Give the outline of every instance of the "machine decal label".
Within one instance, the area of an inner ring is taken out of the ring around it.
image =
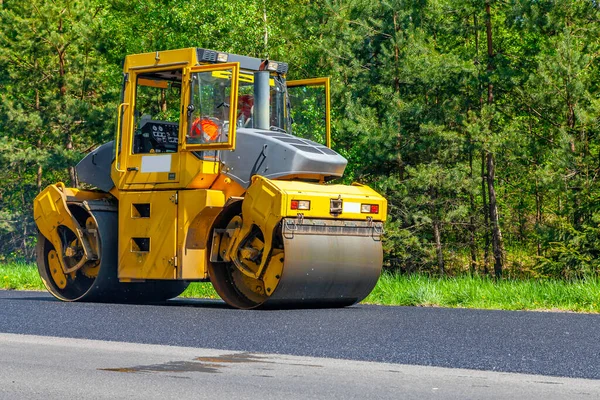
[[[344,201],[342,205],[343,209],[343,213],[360,213],[361,209],[361,205],[360,203],[348,202]]]
[[[148,156],[142,156],[141,173],[171,172],[171,155],[150,155]]]

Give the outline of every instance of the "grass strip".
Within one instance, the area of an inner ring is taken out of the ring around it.
[[[600,279],[592,277],[575,281],[551,280],[496,280],[478,276],[440,277],[430,277],[423,275],[399,275],[385,272],[370,295],[365,299],[365,303],[408,306],[430,306],[511,310],[555,310],[600,313]]]
[[[431,277],[423,275],[399,275],[385,272],[381,277],[371,294],[365,299],[364,303],[388,305],[413,306],[429,306],[513,310],[553,310],[600,313],[600,278],[592,277],[575,281],[551,280],[504,280],[496,281],[489,278],[477,276],[441,277]],[[45,290],[34,264],[20,263],[0,264],[0,289],[19,290]],[[181,297],[219,299],[210,283],[192,283]]]
[[[39,275],[36,265],[28,263],[0,263],[0,289],[17,290],[46,290]]]

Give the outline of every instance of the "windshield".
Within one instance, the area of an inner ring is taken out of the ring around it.
[[[290,132],[286,109],[286,101],[285,80],[278,76],[271,76],[269,80],[269,130],[278,131]],[[257,120],[254,108],[255,93],[254,82],[254,76],[252,72],[242,71],[239,76],[239,91],[237,115],[237,127],[258,128]]]

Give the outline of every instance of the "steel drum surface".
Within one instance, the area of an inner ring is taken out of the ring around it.
[[[320,307],[350,305],[363,300],[373,289],[381,273],[383,257],[381,241],[372,237],[364,236],[344,236],[309,234],[296,234],[290,237],[284,237],[285,260],[282,274],[279,284],[264,306],[281,306],[286,304],[311,305]]]

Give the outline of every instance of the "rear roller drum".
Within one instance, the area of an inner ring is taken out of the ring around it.
[[[180,295],[187,287],[189,283],[182,281],[166,281],[135,283],[119,283],[117,269],[118,228],[117,213],[109,211],[94,211],[90,214],[78,205],[71,205],[70,209],[80,224],[85,227],[88,241],[99,259],[87,261],[83,266],[75,271],[65,274],[62,269],[59,254],[50,241],[38,233],[37,254],[38,271],[48,291],[57,298],[64,301],[132,302],[160,302]],[[64,256],[62,260],[67,269],[77,265],[84,256],[83,247],[73,232],[63,226],[58,226]]]
[[[69,273],[64,273],[62,265],[71,270],[80,263],[84,257],[83,247],[74,232],[64,226],[58,226],[57,230],[61,241],[62,260],[59,259],[60,255],[49,240],[39,233],[36,247],[38,271],[48,291],[56,297],[64,301],[71,301],[82,300],[87,297],[91,297],[94,291],[94,283],[98,276],[101,260],[89,260],[79,268]],[[98,228],[94,218],[78,207],[73,207],[74,214],[84,228],[90,244],[95,254],[99,254]]]

